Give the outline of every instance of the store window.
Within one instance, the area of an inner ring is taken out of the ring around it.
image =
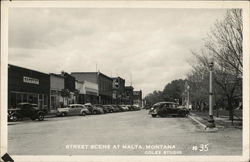
[[[44,106],[47,107],[48,105],[48,96],[46,95],[44,95]]]
[[[52,110],[56,109],[57,105],[56,107],[56,96],[51,96],[51,108]]]
[[[14,108],[18,105],[17,104],[21,103],[26,102],[34,104],[38,104],[38,94],[28,93],[12,92],[10,94],[9,105],[10,103],[9,108]]]
[[[17,100],[16,93],[11,93],[10,98],[10,104],[9,108],[15,108],[17,104]]]
[[[34,94],[33,100],[36,105],[38,102],[38,95],[36,94]]]
[[[17,93],[16,96],[16,104],[23,102],[22,101],[22,95],[19,93]]]
[[[28,94],[27,97],[28,98],[28,102],[33,104],[37,104],[37,98],[35,94]]]
[[[27,95],[28,94],[23,94],[23,98],[22,102],[28,102]]]
[[[44,105],[43,104],[43,94],[39,94],[38,101],[38,105],[39,109],[42,109]]]

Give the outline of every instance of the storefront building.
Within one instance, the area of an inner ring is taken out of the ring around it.
[[[73,76],[65,72],[62,72],[61,74],[64,78],[64,88],[63,93],[67,92],[69,94],[65,95],[67,96],[63,95],[64,105],[64,107],[69,105],[72,104],[76,103],[76,97],[78,94],[78,92],[76,92],[75,84],[75,80],[77,80]]]
[[[26,102],[34,104],[37,104],[39,108],[50,108],[49,102],[50,84],[50,79],[49,75],[44,73],[33,70],[28,69],[9,64],[8,67],[8,108],[14,108],[16,107],[18,103]]]
[[[98,90],[98,84],[86,81],[84,81],[84,89],[85,93],[84,98],[85,96],[85,103],[97,104],[98,102],[98,98],[99,100],[98,95],[99,97]]]
[[[112,78],[113,80],[112,89],[113,87],[112,103],[115,104],[124,104],[125,90],[125,80],[123,78],[117,77],[116,78]]]
[[[98,78],[99,94],[99,103],[102,104],[111,104],[112,102],[112,94],[113,90],[112,89],[113,79],[99,72],[98,73]]]
[[[77,80],[82,81],[86,81],[97,84],[98,86],[98,103],[103,104],[111,104],[112,102],[112,85],[113,81],[112,78],[109,77],[99,72],[72,72],[71,75],[75,77]]]
[[[133,105],[133,90],[134,90],[133,86],[125,86],[125,104],[129,105]]]
[[[84,86],[84,82],[83,82],[76,80],[75,81],[75,85],[76,91],[75,95],[76,99],[76,103],[80,104],[84,104],[85,103],[84,99],[85,101],[85,94],[86,92]]]
[[[142,107],[142,91],[141,90],[139,91],[133,91],[133,104],[138,106]]]
[[[61,75],[51,73],[50,76],[50,111],[51,113],[56,112],[57,108],[59,108],[63,106],[63,102],[62,91],[64,88],[64,77]]]

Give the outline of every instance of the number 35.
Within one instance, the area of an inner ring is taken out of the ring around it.
[[[199,150],[200,152],[204,152],[208,151],[208,144],[201,144],[199,148]]]

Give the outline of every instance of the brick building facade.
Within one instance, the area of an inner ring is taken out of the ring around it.
[[[95,83],[98,85],[98,103],[101,104],[111,104],[112,102],[112,89],[113,79],[107,76],[102,73],[98,72],[72,72],[71,75],[75,77],[77,80],[82,81],[86,81],[90,82]]]

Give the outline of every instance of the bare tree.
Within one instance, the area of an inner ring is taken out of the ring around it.
[[[225,19],[221,21],[217,21],[214,27],[211,32],[205,40],[205,46],[198,52],[191,51],[195,57],[198,63],[192,66],[194,71],[198,74],[204,74],[208,72],[208,67],[209,58],[213,58],[215,66],[214,67],[214,81],[220,88],[227,101],[230,119],[233,121],[233,113],[234,107],[233,102],[235,98],[241,98],[242,94],[241,84],[242,80],[243,62],[242,43],[243,39],[242,32],[242,15],[240,9],[231,9],[227,11]]]
[[[242,43],[243,39],[242,30],[243,26],[242,21],[242,13],[241,9],[232,9],[227,11],[226,18],[222,21],[217,21],[214,27],[205,42],[205,46],[208,50],[209,54],[210,54],[216,59],[218,64],[234,75],[238,75],[242,76],[243,63],[242,60],[243,56],[242,49]]]

